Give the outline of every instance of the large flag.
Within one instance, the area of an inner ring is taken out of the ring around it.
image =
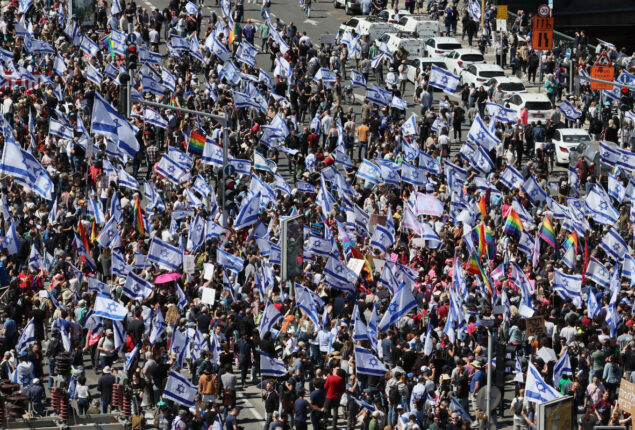
[[[378,329],[381,331],[385,331],[392,325],[396,323],[399,319],[405,315],[412,309],[416,307],[417,303],[413,295],[410,287],[403,284],[395,294],[388,307],[381,321],[380,321]]]
[[[282,315],[279,311],[271,302],[267,301],[263,314],[260,325],[259,330],[260,334],[260,338],[263,339],[265,334],[271,331],[273,326],[278,320],[282,318]]]
[[[561,376],[567,374],[569,375],[573,375],[572,369],[569,356],[567,350],[556,363],[553,370],[553,385],[557,390]]]
[[[433,64],[431,64],[430,76],[428,81],[429,85],[442,90],[449,93],[456,93],[456,88],[460,81],[460,77],[453,74],[452,73]]]
[[[480,145],[487,151],[491,151],[500,141],[489,129],[482,119],[477,115],[468,133],[468,140],[472,142]]]
[[[132,272],[130,272],[123,287],[122,293],[128,297],[133,300],[143,301],[149,297],[152,293],[153,289],[152,285],[140,276]]]
[[[331,255],[324,270],[325,282],[332,287],[337,289],[354,293],[355,289],[354,284],[358,277],[357,275],[342,262],[339,261]]]
[[[111,106],[99,93],[95,93],[93,106],[91,130],[97,134],[103,135],[118,143],[119,147],[125,154],[131,158],[135,156],[140,147],[136,138],[137,128],[132,125]]]
[[[258,193],[249,198],[245,198],[238,214],[234,223],[234,228],[237,230],[247,227],[256,223],[259,221],[261,195]]]
[[[281,377],[287,374],[287,370],[283,362],[272,357],[262,351],[260,353],[260,364],[261,376],[266,377]]]
[[[15,348],[18,352],[22,352],[32,344],[35,343],[34,324],[33,319],[31,319],[24,328],[21,332],[20,336],[15,346]]]
[[[198,391],[198,387],[192,384],[184,377],[179,373],[171,369],[170,374],[162,394],[164,398],[171,400],[188,408],[194,407],[195,403],[195,398]]]
[[[182,251],[178,248],[173,246],[168,243],[161,240],[156,237],[154,237],[150,245],[147,257],[149,261],[156,263],[161,267],[167,270],[177,271],[181,269],[183,258]]]
[[[9,255],[13,255],[18,253],[19,238],[16,231],[15,222],[12,222],[10,228],[6,231],[6,235],[2,241],[2,248],[6,249],[9,253]]]
[[[355,345],[355,361],[357,374],[363,374],[379,376],[384,376],[387,371],[387,369],[381,361],[369,350],[360,346]]]
[[[540,404],[563,396],[560,393],[552,387],[546,383],[538,371],[531,362],[529,362],[525,387],[525,394],[527,401]]]
[[[581,308],[582,304],[581,286],[582,282],[582,275],[569,275],[564,273],[557,269],[554,269],[553,280],[553,286],[555,291],[565,300],[570,299],[577,308]]]
[[[102,293],[98,293],[95,301],[94,308],[94,315],[104,318],[120,321],[126,318],[128,312],[126,307],[113,300],[107,296]]]
[[[244,266],[244,260],[229,253],[225,251],[220,248],[217,248],[217,256],[216,261],[219,266],[225,267],[230,270],[236,273],[241,272]]]
[[[610,229],[603,238],[599,245],[605,252],[611,258],[616,261],[621,262],[626,254],[628,253],[628,247],[626,243],[619,233],[613,229]]]

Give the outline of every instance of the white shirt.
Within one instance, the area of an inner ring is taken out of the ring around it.
[[[566,343],[569,344],[574,340],[575,335],[578,331],[573,327],[564,327],[560,332],[560,337],[564,338],[566,339]]]

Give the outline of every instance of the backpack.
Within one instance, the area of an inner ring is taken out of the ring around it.
[[[519,399],[521,398],[515,397],[516,402],[514,406],[514,414],[520,416],[522,412],[523,406],[523,401]]]
[[[401,399],[401,395],[398,388],[398,384],[393,384],[390,389],[388,397],[390,402],[392,405],[396,405],[400,403]]]

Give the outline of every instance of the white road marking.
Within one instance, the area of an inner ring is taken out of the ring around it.
[[[247,409],[249,409],[255,418],[260,421],[264,421],[264,418],[259,412],[253,403],[247,398],[243,398],[242,392],[239,392],[239,394],[238,398],[243,400],[242,401],[247,404]]]
[[[318,22],[314,20],[310,19],[306,19],[305,18],[304,23],[309,24],[315,26],[319,25],[318,24]]]

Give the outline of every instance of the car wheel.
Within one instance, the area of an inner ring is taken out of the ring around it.
[[[337,0],[333,0],[333,5],[335,9],[339,8],[339,6]]]
[[[351,15],[352,14],[350,9],[349,4],[346,0],[345,2],[345,12],[347,15]]]

